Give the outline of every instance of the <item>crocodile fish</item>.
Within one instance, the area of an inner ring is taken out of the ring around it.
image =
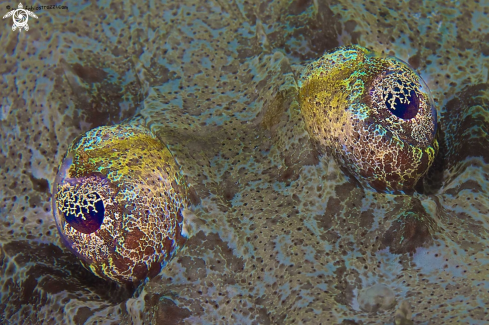
[[[7,20],[1,38],[0,166],[2,180],[0,188],[0,323],[17,324],[404,324],[489,324],[488,235],[489,227],[488,168],[489,38],[489,5],[480,0],[449,4],[445,1],[218,1],[187,0],[180,2],[94,1],[38,10],[28,32],[13,32]],[[372,126],[367,118],[352,126],[361,138],[341,129],[353,104],[357,103],[361,117],[363,107],[373,107],[390,120],[416,120],[405,130],[391,123],[385,132]],[[376,143],[393,143],[394,132],[408,145],[421,147],[400,160],[376,150]],[[146,219],[121,227],[122,216],[135,216],[137,212]],[[130,175],[147,181],[144,189],[134,187]],[[88,249],[108,258],[98,265]],[[158,223],[157,214],[171,217],[169,223]],[[140,255],[130,250],[142,246],[142,238],[148,239]],[[328,86],[317,93],[316,78]],[[120,186],[125,186],[124,201],[119,201]],[[372,172],[366,165],[384,166]]]

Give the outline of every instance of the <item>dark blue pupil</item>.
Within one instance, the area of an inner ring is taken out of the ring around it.
[[[397,87],[394,89],[397,93],[397,97],[395,99],[393,104],[392,102],[393,94],[389,93],[387,97],[385,102],[386,106],[392,114],[399,118],[407,120],[415,117],[419,109],[419,100],[414,90],[408,90],[402,86],[402,84],[399,80],[398,82],[401,88]]]
[[[65,201],[64,203],[65,211],[70,211],[65,213],[65,219],[68,224],[78,231],[87,234],[93,233],[99,229],[103,222],[105,210],[103,202],[98,193],[92,193],[92,197],[88,199],[87,198],[74,195],[72,202]]]

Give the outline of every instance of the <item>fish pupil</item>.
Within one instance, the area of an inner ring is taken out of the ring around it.
[[[87,234],[93,233],[99,229],[103,222],[105,211],[103,201],[97,193],[93,193],[95,197],[94,200],[88,200],[76,195],[73,196],[73,203],[64,205],[75,207],[74,211],[71,209],[65,212],[65,219],[68,224],[75,229],[80,232]]]
[[[399,118],[406,120],[411,119],[415,117],[419,109],[419,100],[414,90],[410,90],[408,94],[406,94],[406,91],[397,93],[393,105],[392,102],[393,94],[389,93],[385,101],[385,105],[391,113]]]

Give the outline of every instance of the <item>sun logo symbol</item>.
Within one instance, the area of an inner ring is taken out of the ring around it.
[[[3,19],[7,18],[11,16],[13,17],[13,21],[12,30],[14,31],[18,28],[19,28],[19,32],[24,28],[27,32],[29,29],[29,27],[27,23],[28,21],[28,16],[30,16],[37,19],[38,17],[33,12],[23,9],[23,5],[19,2],[18,8],[9,12],[5,15],[4,14]]]

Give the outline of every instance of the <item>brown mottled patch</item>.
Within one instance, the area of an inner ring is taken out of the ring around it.
[[[137,278],[139,279],[143,279],[147,276],[148,272],[148,269],[146,264],[142,263],[139,263],[135,265],[132,270],[132,274]]]
[[[349,279],[353,278],[358,279],[358,274],[356,270],[352,269],[347,269],[343,261],[337,261],[334,265],[339,264],[340,266],[334,271],[335,275],[335,281],[336,283],[335,288],[339,292],[333,297],[336,302],[345,306],[350,306],[354,296],[353,291],[356,287],[350,283]]]
[[[263,115],[261,118],[261,123],[262,127],[268,130],[273,130],[277,126],[281,119],[286,107],[287,107],[286,102],[288,98],[284,92],[279,92],[272,101],[270,105],[268,105],[267,109],[263,111]]]
[[[457,168],[462,163],[472,157],[481,157],[487,164],[489,161],[489,151],[480,149],[489,146],[489,139],[486,132],[486,120],[489,116],[489,112],[485,103],[489,95],[489,84],[485,83],[475,85],[467,86],[448,102],[443,112],[443,131],[444,137],[441,146],[446,152],[444,157],[446,169],[451,170],[455,170],[458,172],[453,177],[463,172],[466,168]],[[471,129],[471,133],[466,131]]]
[[[459,193],[464,190],[469,190],[473,193],[478,193],[483,191],[481,185],[477,182],[474,180],[469,180],[454,188],[451,188],[445,191],[445,194],[447,194],[455,196]]]
[[[231,175],[227,170],[222,177],[222,181],[218,184],[216,184],[216,191],[218,195],[224,199],[220,202],[219,207],[222,212],[226,212],[232,206],[231,202],[235,195],[239,190],[239,186],[237,180],[231,176]]]
[[[195,281],[204,279],[207,273],[206,270],[206,264],[204,260],[199,258],[194,258],[186,256],[181,257],[177,261],[185,268],[184,275],[189,281]]]
[[[147,294],[144,299],[146,308],[151,309],[144,313],[146,319],[150,324],[154,324],[177,325],[184,324],[184,320],[192,315],[189,309],[180,307],[173,301],[160,295],[154,294]]]
[[[339,216],[342,210],[343,206],[338,198],[330,197],[327,204],[326,210],[324,215],[320,216],[316,216],[315,218],[318,224],[318,226],[325,230],[326,230],[330,229],[333,225],[334,224],[333,219],[338,216]]]
[[[385,232],[382,238],[380,248],[381,249],[388,247],[390,252],[395,254],[414,253],[418,247],[429,247],[433,241],[430,224],[435,222],[428,215],[417,215],[409,211],[408,213],[400,217],[392,223],[391,227]]]
[[[147,236],[135,226],[129,226],[128,229],[129,229],[126,233],[124,237],[125,240],[124,243],[125,246],[130,249],[135,249],[139,247],[141,243],[141,240],[145,238]]]
[[[85,307],[80,307],[77,312],[75,316],[74,315],[74,320],[77,325],[85,324],[85,323],[89,317],[90,317],[95,313],[89,309],[91,308]]]
[[[1,249],[3,258],[0,267],[1,274],[6,274],[6,267],[13,264],[8,262],[14,259],[18,268],[23,268],[27,277],[9,285],[19,287],[10,294],[10,309],[3,314],[8,319],[13,313],[22,308],[30,308],[32,312],[36,313],[43,307],[44,301],[37,293],[41,292],[45,295],[55,295],[64,291],[68,291],[74,294],[85,292],[90,290],[100,297],[116,304],[128,298],[128,292],[109,283],[97,277],[80,265],[78,258],[54,245],[23,241],[15,241],[3,245]]]
[[[344,325],[362,325],[365,324],[361,321],[358,321],[358,322],[354,320],[346,319],[344,319],[341,324]]]
[[[218,263],[214,264],[213,271],[224,271],[224,267],[225,268],[234,272],[241,272],[244,268],[244,263],[243,259],[238,257],[233,254],[233,250],[220,238],[218,234],[213,233],[206,235],[201,231],[200,231],[188,240],[187,246],[199,247],[199,249],[208,253],[217,253],[221,254],[227,258],[223,259],[226,265],[223,265],[224,263]]]
[[[313,0],[299,0],[291,2],[288,8],[289,14],[294,15],[296,15],[301,13],[306,10],[309,6],[313,5]]]
[[[365,229],[370,229],[374,221],[375,217],[372,211],[370,210],[366,211],[362,211],[359,217],[360,219],[359,226]]]
[[[101,82],[107,77],[107,73],[102,69],[91,66],[83,66],[78,63],[75,63],[72,67],[74,73],[88,83],[93,83],[97,82],[97,83]]]

